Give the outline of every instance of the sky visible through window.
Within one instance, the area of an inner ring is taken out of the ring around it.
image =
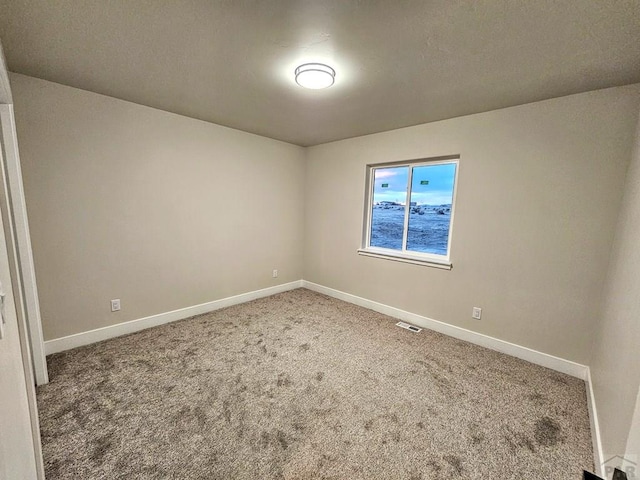
[[[443,164],[439,165],[414,167],[412,190],[412,200],[421,205],[436,205],[451,204],[456,164]],[[379,203],[383,201],[390,201],[404,205],[406,201],[409,166],[375,169],[374,203]],[[429,184],[420,184],[427,180]]]
[[[399,250],[403,250],[404,223],[407,206],[407,191],[409,172],[413,168],[410,196],[409,215],[406,250],[439,255],[447,255],[456,167],[456,162],[443,164],[391,167],[374,169],[374,183],[371,221],[370,246]]]

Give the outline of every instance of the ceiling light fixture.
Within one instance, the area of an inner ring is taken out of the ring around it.
[[[308,63],[299,66],[295,70],[295,79],[297,84],[305,88],[312,89],[323,89],[331,86],[334,82],[336,73],[334,69],[326,65],[318,63]]]

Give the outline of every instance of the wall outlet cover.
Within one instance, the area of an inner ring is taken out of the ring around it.
[[[111,300],[111,311],[113,312],[118,311],[122,308],[121,307],[120,299],[115,299]]]

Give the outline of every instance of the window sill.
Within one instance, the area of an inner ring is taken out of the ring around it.
[[[451,270],[453,267],[451,263],[444,261],[440,261],[432,259],[427,259],[416,256],[412,256],[404,254],[396,254],[361,248],[357,250],[358,254],[360,255],[378,258],[412,264],[448,270]]]

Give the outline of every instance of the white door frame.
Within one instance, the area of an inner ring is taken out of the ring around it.
[[[9,301],[12,305],[12,313],[15,317],[19,342],[29,415],[33,452],[32,460],[37,480],[44,480],[45,476],[35,387],[37,370],[42,383],[48,382],[42,337],[39,308],[34,313],[33,300],[38,308],[37,288],[35,290],[35,280],[24,196],[13,113],[13,103],[7,68],[1,43],[0,44],[0,215],[4,229],[2,235],[6,249],[9,271],[9,280],[3,275],[4,279],[9,281],[5,288],[14,293]],[[26,321],[26,311],[29,307],[37,325],[34,331],[39,333],[40,341],[34,342],[41,352],[40,362],[44,363],[44,371],[41,363],[36,370],[30,345],[34,343]],[[27,303],[21,272],[24,268],[29,265],[28,273],[34,288],[26,289],[30,299]],[[18,254],[18,237],[23,246]],[[24,458],[15,460],[20,462],[30,455],[27,451]],[[31,301],[31,307],[25,305]]]
[[[3,466],[2,470],[11,472],[15,469],[24,473],[31,470],[30,477],[33,472],[38,480],[44,480],[45,476],[39,425],[36,394],[34,387],[35,382],[26,316],[26,311],[20,276],[20,263],[15,241],[16,235],[13,223],[13,214],[10,207],[11,202],[7,175],[6,154],[3,129],[0,129],[0,215],[4,229],[0,233],[0,237],[5,241],[0,246],[0,255],[7,254],[8,272],[3,273],[4,287],[10,295],[3,313],[7,319],[7,328],[17,328],[17,339],[19,343],[19,351],[26,390],[26,401],[28,408],[33,452],[24,451],[16,458],[4,458],[8,463]],[[4,342],[8,342],[10,338],[0,340],[0,348],[5,348]],[[16,332],[4,331],[8,335],[14,335],[14,342]],[[1,104],[0,108],[3,112],[5,105]],[[13,440],[5,438],[4,442]]]
[[[15,245],[18,264],[18,280],[23,300],[28,333],[29,344],[36,385],[42,385],[49,382],[47,368],[39,305],[37,288],[24,191],[15,124],[13,104],[1,104],[0,109],[0,122],[5,164],[5,173],[7,181],[8,193],[7,198],[13,229],[14,238],[10,239]]]

